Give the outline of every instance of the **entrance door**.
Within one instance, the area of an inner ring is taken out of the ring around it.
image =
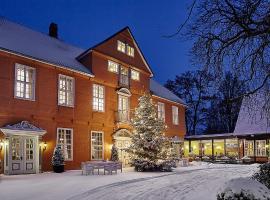
[[[35,137],[19,136],[12,136],[10,139],[10,146],[9,144],[10,151],[9,158],[10,162],[9,167],[9,173],[12,174],[16,174],[35,173],[36,171],[36,144]]]
[[[128,167],[130,164],[130,159],[129,154],[125,151],[127,150],[125,149],[131,145],[131,141],[130,138],[124,139],[120,138],[122,139],[116,139],[116,146],[118,150],[118,152],[119,160],[123,163],[123,167]]]

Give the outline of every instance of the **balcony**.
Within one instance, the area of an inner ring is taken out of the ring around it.
[[[130,121],[130,111],[128,110],[120,110],[115,112],[116,116],[116,122],[125,123],[129,123]]]

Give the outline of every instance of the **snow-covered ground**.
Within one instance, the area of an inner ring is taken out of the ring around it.
[[[140,199],[169,200],[174,199],[181,200],[212,200],[216,199],[216,195],[226,182],[234,178],[251,176],[257,169],[258,164],[245,165],[213,164],[201,163],[195,163],[194,166],[186,167],[180,167],[169,173],[141,173],[135,172],[130,168],[116,175],[96,175],[82,176],[80,171],[68,171],[62,174],[48,173],[33,175],[0,176],[0,200],[17,200],[21,199],[34,200],[38,199],[45,200],[57,199],[82,200],[93,200],[98,199],[103,200]]]

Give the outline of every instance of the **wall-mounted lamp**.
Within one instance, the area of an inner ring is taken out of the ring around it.
[[[0,140],[0,151],[2,151],[4,145],[4,141],[2,140]]]
[[[47,145],[46,140],[43,145],[43,150],[44,152],[47,148]]]

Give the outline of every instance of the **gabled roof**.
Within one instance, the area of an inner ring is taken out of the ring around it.
[[[76,57],[84,51],[84,50],[70,45],[65,43],[58,39],[53,38],[47,35],[30,29],[26,27],[10,21],[0,16],[0,50],[5,51],[23,56],[43,62],[45,62],[63,68],[67,68],[70,70],[78,72],[86,75],[93,76],[90,70],[76,60]]]
[[[235,135],[245,135],[266,134],[270,134],[270,127],[267,121],[266,115],[264,109],[263,111],[263,106],[265,102],[265,98],[264,94],[260,93],[258,93],[249,97],[245,97],[242,102],[241,108],[239,114],[234,132]]]
[[[150,79],[150,91],[151,91],[153,95],[166,99],[170,101],[174,101],[173,102],[182,104],[186,106],[186,103],[181,99],[169,90],[154,80],[152,79]]]
[[[138,44],[129,27],[127,26],[125,27],[119,31],[102,41],[95,45],[91,47],[82,53],[77,57],[78,60],[82,58],[84,56],[90,52],[95,48],[103,44],[108,41],[112,38],[124,31],[127,30],[131,36],[133,41],[134,41],[135,46],[143,61],[145,65],[151,74],[151,78],[153,76],[153,72],[150,66],[145,58],[145,57],[140,48]]]

